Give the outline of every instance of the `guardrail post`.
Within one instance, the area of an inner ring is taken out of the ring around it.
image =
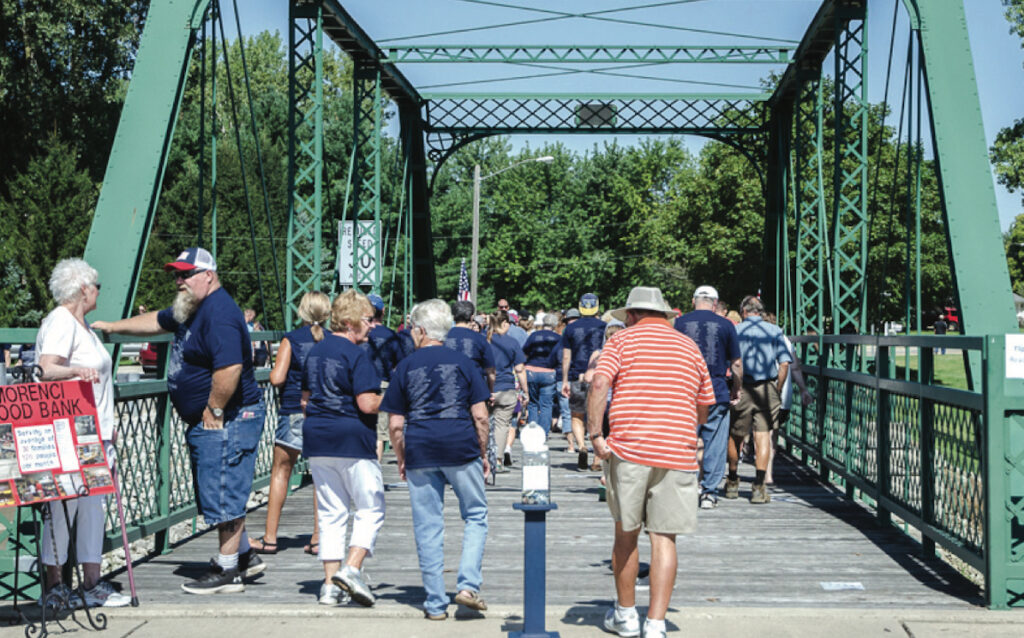
[[[1020,549],[1024,544],[1024,368],[1024,335],[986,335],[982,356],[982,386],[985,402],[982,437],[984,442],[983,460],[985,524],[984,544],[986,596],[988,605],[993,608],[1024,607],[1024,563],[1021,559]]]
[[[930,524],[935,524],[935,487],[934,482],[935,442],[934,427],[935,405],[933,400],[922,396],[919,400],[919,416],[921,428],[920,444],[921,452],[920,478],[921,484],[921,514],[924,521]],[[933,376],[934,365],[933,348],[919,347],[918,384],[930,383]],[[931,558],[935,556],[936,543],[932,537],[922,535],[922,549],[925,556]]]
[[[876,513],[879,524],[888,526],[891,522],[891,513],[883,504],[883,497],[890,496],[890,416],[891,412],[890,393],[879,385],[878,390],[876,424],[876,452],[877,474]],[[890,346],[877,345],[876,350],[876,379],[888,378],[890,355]]]

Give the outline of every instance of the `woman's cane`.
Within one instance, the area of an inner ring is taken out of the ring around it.
[[[133,572],[132,560],[130,552],[129,542],[125,528],[125,518],[123,505],[117,475],[116,465],[111,468],[111,473],[117,505],[120,523],[123,546],[125,554],[125,561],[131,594],[131,606],[135,607],[139,607],[139,600],[137,595]]]

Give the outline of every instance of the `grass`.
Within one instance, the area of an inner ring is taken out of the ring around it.
[[[968,390],[962,354],[954,354],[934,354],[934,384],[957,389]],[[907,359],[902,355],[893,356],[895,367],[895,378],[900,379],[905,378],[904,371],[906,367]],[[915,354],[909,357],[910,381],[918,381],[918,358]]]

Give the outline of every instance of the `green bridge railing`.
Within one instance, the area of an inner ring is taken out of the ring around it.
[[[185,426],[168,400],[166,379],[159,378],[115,383],[116,463],[125,515],[125,528],[130,541],[154,535],[154,553],[167,553],[171,547],[170,528],[176,524],[194,519],[198,514],[194,496],[188,449],[185,439]],[[39,592],[38,575],[34,569],[35,537],[41,526],[32,510],[22,507],[20,535],[14,531],[17,514],[14,508],[0,509],[0,600],[13,599],[16,544],[21,544],[21,572],[18,577],[19,599],[36,598]],[[269,485],[278,410],[277,391],[269,384],[269,368],[257,368],[256,376],[267,406],[267,418],[258,452],[253,491]],[[115,498],[111,496],[107,501],[105,553],[123,546]],[[170,334],[144,339],[158,345],[158,377],[164,377],[167,346],[171,339]],[[34,341],[35,330],[7,330],[0,336],[16,343]],[[267,331],[253,334],[253,341],[279,340],[283,333]],[[138,343],[141,338],[113,336],[106,341],[116,344]],[[296,465],[293,481],[307,469],[303,460]]]
[[[987,603],[993,608],[1024,607],[1024,377],[1015,367],[1013,355],[1024,363],[1024,352],[1014,351],[1013,334],[984,337],[904,337],[836,336],[794,337],[814,401],[802,406],[797,391],[790,419],[782,430],[782,443],[799,459],[818,470],[824,478],[844,486],[848,494],[875,506],[880,522],[890,524],[894,515],[920,532],[923,552],[933,556],[937,544],[984,574]],[[170,527],[196,517],[184,428],[169,405],[164,380],[148,380],[116,384],[118,430],[117,457],[129,539],[155,535],[155,552],[168,551]],[[934,385],[934,347],[957,349],[980,364],[979,392]],[[269,385],[267,368],[256,372],[267,402],[268,418],[259,452],[254,490],[268,485],[277,412],[276,394]],[[0,509],[0,599],[12,596],[14,560],[13,508]],[[107,550],[122,546],[113,498],[108,499]],[[22,571],[19,584],[21,596],[36,595],[38,584],[33,573]],[[34,550],[34,537],[22,533],[25,549]],[[260,333],[254,339],[280,339],[279,333]],[[909,352],[912,373],[904,372]]]
[[[924,553],[934,557],[936,544],[984,574],[986,600],[992,608],[1024,607],[1024,378],[1018,378],[1012,358],[1015,334],[984,337],[803,336],[793,337],[814,401],[804,406],[795,391],[792,413],[782,432],[782,442],[798,458],[817,469],[823,477],[845,487],[848,497],[858,496],[875,508],[880,522],[888,524],[895,515],[920,533]],[[955,349],[982,372],[972,391],[934,385],[936,348]]]

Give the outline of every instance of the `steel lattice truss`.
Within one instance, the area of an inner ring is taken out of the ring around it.
[[[686,133],[718,137],[725,136],[756,136],[764,133],[765,121],[764,95],[739,97],[711,96],[662,97],[658,98],[593,96],[593,98],[556,96],[464,98],[443,97],[427,100],[423,108],[431,159],[440,160],[457,145],[453,140],[490,135],[521,132],[622,133],[654,132],[663,133]]]
[[[390,46],[387,61],[394,63],[568,63],[631,63],[659,64],[670,63],[757,63],[786,64],[790,62],[792,49],[780,47],[740,46],[706,46],[698,47],[676,46],[583,46],[579,45],[489,46],[469,45],[423,46]]]

